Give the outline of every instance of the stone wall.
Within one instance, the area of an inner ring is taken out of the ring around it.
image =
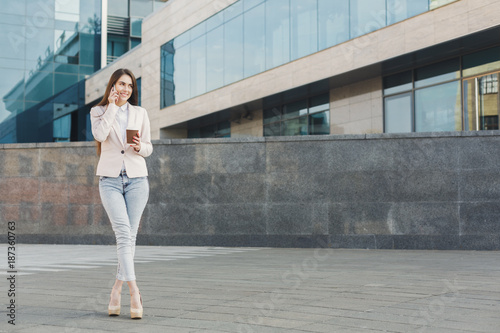
[[[153,155],[148,158],[151,193],[138,236],[138,244],[165,245],[312,247],[399,249],[457,249],[498,250],[500,246],[500,132],[492,131],[394,135],[389,134],[272,138],[186,139],[155,141]],[[55,243],[114,244],[114,235],[99,199],[98,178],[93,175],[97,161],[93,143],[0,144],[0,219],[3,230],[0,240],[6,242],[6,221],[16,221],[17,241],[21,243]]]

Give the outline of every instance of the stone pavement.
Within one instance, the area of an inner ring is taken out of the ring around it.
[[[122,316],[112,317],[107,316],[107,305],[116,267],[115,246],[69,245],[39,245],[17,244],[16,307],[15,326],[9,324],[6,309],[8,302],[7,246],[1,243],[0,250],[4,255],[0,262],[2,280],[0,284],[2,304],[0,332],[157,332],[192,333],[239,332],[243,333],[346,332],[500,332],[500,252],[300,249],[262,248],[162,247],[138,246],[136,252],[136,272],[144,303],[144,316],[142,320],[130,320],[128,287],[124,286],[122,293]]]

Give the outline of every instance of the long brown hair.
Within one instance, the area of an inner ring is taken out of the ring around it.
[[[131,96],[127,101],[132,105],[138,105],[138,93],[137,82],[135,77],[133,73],[128,69],[120,68],[113,73],[110,78],[107,85],[104,95],[102,99],[96,106],[105,106],[109,103],[108,99],[112,88],[116,83],[122,75],[127,75],[131,78],[133,87]],[[97,155],[100,156],[101,152],[101,142],[96,140],[96,145]]]

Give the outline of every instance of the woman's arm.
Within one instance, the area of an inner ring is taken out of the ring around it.
[[[144,157],[147,157],[152,154],[153,148],[151,141],[150,124],[150,123],[147,112],[144,108],[144,117],[142,122],[141,135],[140,149],[137,153]]]
[[[97,107],[92,108],[90,114],[92,129],[92,133],[95,139],[100,142],[104,142],[107,138],[109,134],[116,116],[118,108],[115,104],[108,104],[106,109],[103,114],[101,108]]]

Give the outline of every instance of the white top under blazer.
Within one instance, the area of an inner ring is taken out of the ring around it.
[[[97,168],[96,175],[108,177],[119,177],[124,163],[128,178],[132,178],[143,177],[148,175],[146,163],[144,158],[152,154],[153,148],[151,141],[150,123],[147,112],[144,108],[137,106],[129,105],[128,123],[127,128],[139,130],[141,148],[138,153],[128,144],[122,139],[122,133],[121,128],[116,116],[119,107],[115,104],[109,104],[106,106],[96,106],[92,108],[90,112],[92,128],[92,133],[95,139],[102,143],[101,148],[101,153]]]

